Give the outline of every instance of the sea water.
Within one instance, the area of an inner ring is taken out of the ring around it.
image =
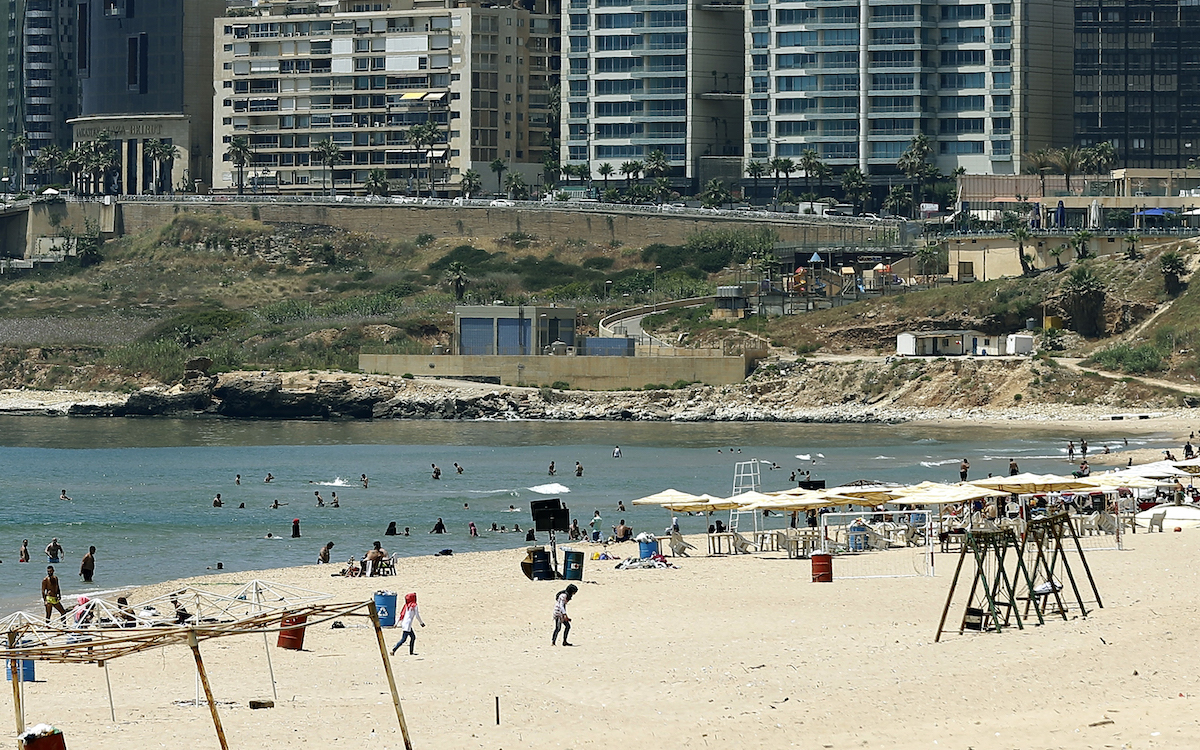
[[[322,544],[334,540],[333,561],[359,557],[378,539],[390,553],[410,556],[450,549],[456,553],[526,546],[525,533],[492,533],[491,525],[530,528],[529,502],[559,496],[583,529],[599,509],[606,534],[622,518],[637,531],[661,532],[671,519],[664,509],[632,506],[631,500],[671,487],[691,493],[731,495],[736,462],[758,461],[762,491],[790,488],[791,471],[807,471],[830,486],[861,479],[902,482],[957,481],[960,459],[969,458],[972,478],[1006,474],[1010,457],[1025,471],[1067,473],[1066,441],[1087,438],[1092,453],[1126,450],[1119,423],[1096,426],[1092,435],[1050,428],[904,425],[817,425],[761,423],[465,422],[414,421],[318,422],[0,417],[0,454],[6,479],[0,505],[0,614],[37,604],[46,559],[43,549],[56,536],[67,551],[56,569],[67,595],[205,574],[220,562],[228,572],[313,563]],[[97,546],[95,584],[80,583],[78,566],[89,545]],[[1167,435],[1130,435],[1128,448],[1177,447]],[[708,519],[684,516],[678,520],[685,534],[704,531]],[[16,563],[21,539],[29,539],[31,564]],[[412,536],[384,537],[389,521]],[[428,534],[439,516],[450,533]],[[300,518],[302,537],[290,538],[294,518]],[[468,536],[469,521],[479,528],[479,538]],[[323,496],[327,507],[316,507],[315,491]],[[432,479],[432,464],[441,468],[441,480]],[[576,460],[584,466],[583,476],[575,477]],[[341,508],[328,507],[336,491]],[[358,477],[369,476],[369,488],[362,488]],[[225,507],[211,506],[217,492]]]

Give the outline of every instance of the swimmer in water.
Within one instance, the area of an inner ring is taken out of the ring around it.
[[[464,470],[462,466],[461,466],[456,462],[452,464],[455,468],[457,474],[462,474]]]
[[[235,485],[239,485],[240,487],[241,482],[241,478],[240,474],[236,474],[235,477]]]
[[[432,473],[432,479],[436,480],[440,480],[441,476],[441,469],[435,465],[431,463]]]
[[[264,483],[270,483],[276,478],[269,471],[264,480]]]
[[[223,503],[220,492],[219,494],[218,492],[212,502],[212,506],[218,508],[223,507]]]
[[[282,506],[280,505],[287,505],[287,503],[283,503],[281,504],[278,499],[275,499],[270,507],[272,509],[276,509],[280,507]]]
[[[317,501],[316,506],[319,507],[325,507],[325,502],[319,491],[315,491],[314,495]]]
[[[339,508],[340,506],[338,497],[336,492],[332,492],[331,495],[332,495],[331,500],[331,504],[333,508]]]
[[[65,489],[62,489],[60,495],[60,500],[69,501],[73,499],[68,496],[67,495]]]
[[[369,479],[365,473],[360,475],[360,481],[364,489],[368,488],[369,484]]]

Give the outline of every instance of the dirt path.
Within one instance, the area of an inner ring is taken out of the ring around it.
[[[1085,367],[1081,365],[1082,359],[1078,358],[1056,358],[1058,363],[1073,371],[1083,373],[1092,373],[1108,379],[1117,380],[1129,379],[1150,386],[1168,389],[1194,395],[1200,395],[1200,384],[1187,384],[1142,376],[1108,372],[1092,367]]]

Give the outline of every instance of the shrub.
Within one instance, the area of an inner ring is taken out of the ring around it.
[[[555,381],[549,386],[553,389],[564,390],[568,390],[570,387],[569,383],[565,381]]]
[[[436,239],[434,235],[430,233],[421,233],[415,239],[415,244],[419,247],[425,247],[433,243]]]
[[[1099,351],[1092,355],[1085,363],[1105,369],[1133,374],[1139,374],[1160,371],[1164,365],[1164,351],[1157,346],[1148,343],[1134,347],[1127,344],[1118,344]]]
[[[411,373],[407,373],[406,371],[401,377],[405,379],[414,379],[414,375]]]

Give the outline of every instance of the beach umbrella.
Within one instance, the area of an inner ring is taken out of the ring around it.
[[[664,506],[669,503],[679,503],[692,502],[697,500],[698,496],[671,488],[659,492],[651,495],[636,499],[632,501],[632,505],[657,505]]]
[[[1178,461],[1168,462],[1176,468],[1184,470],[1193,475],[1200,474],[1200,458],[1195,458],[1191,459],[1186,459],[1182,461]]]
[[[1113,473],[1123,476],[1137,476],[1151,478],[1161,478],[1187,476],[1191,476],[1190,472],[1185,469],[1177,468],[1176,464],[1180,462],[1160,461],[1156,462],[1129,467]]]
[[[1158,480],[1134,474],[1127,474],[1123,472],[1111,472],[1087,477],[1099,487],[1104,488],[1153,489],[1159,485]]]
[[[710,513],[716,511],[739,509],[743,504],[733,499],[717,498],[703,493],[703,495],[695,496],[690,500],[682,500],[678,502],[661,503],[662,507],[675,512],[698,513]]]
[[[1041,475],[1026,472],[1014,476],[994,477],[967,482],[972,485],[1010,494],[1026,494],[1077,489],[1086,489],[1094,486],[1087,478],[1065,477],[1051,474]]]
[[[901,503],[917,505],[934,505],[963,503],[995,496],[999,494],[997,490],[965,484],[952,485],[929,482],[924,482],[920,484],[905,488],[903,493],[895,501]]]
[[[828,492],[849,498],[857,498],[861,500],[870,501],[870,504],[881,504],[893,501],[897,497],[901,495],[905,487],[897,485],[875,484],[847,485],[831,488]]]

